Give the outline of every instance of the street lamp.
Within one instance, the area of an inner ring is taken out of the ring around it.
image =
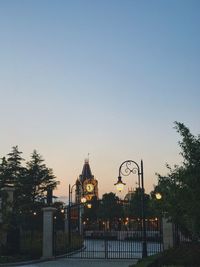
[[[83,203],[83,204],[87,202],[87,199],[84,197],[81,198],[81,203]]]
[[[72,196],[73,188],[77,185],[75,184],[71,187],[70,183],[69,185],[69,195],[68,210],[68,216],[67,214],[68,218],[68,241],[70,245],[71,243],[71,212],[72,200]]]
[[[116,185],[117,190],[120,192],[123,190],[124,186],[125,184],[126,186],[126,184],[122,182],[122,180],[121,176],[118,176],[118,180],[117,183],[113,184]]]
[[[87,206],[87,208],[91,209],[92,208],[92,204],[90,203],[88,203]]]
[[[155,195],[155,196],[157,200],[161,200],[162,198],[162,197],[161,193],[157,192]]]
[[[136,174],[138,177],[138,185],[141,190],[141,209],[142,229],[142,258],[147,257],[147,247],[146,228],[145,214],[144,203],[144,177],[143,166],[143,162],[141,159],[141,165],[139,166],[135,161],[131,160],[126,160],[120,165],[119,169],[119,173],[117,183],[113,184],[117,186],[117,190],[121,192],[123,190],[123,186],[126,184],[122,181],[122,176],[128,176],[131,174]]]

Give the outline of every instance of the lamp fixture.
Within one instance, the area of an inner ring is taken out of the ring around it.
[[[123,190],[125,184],[122,180],[121,176],[118,176],[118,180],[117,183],[113,184],[116,185],[117,190],[120,192]]]

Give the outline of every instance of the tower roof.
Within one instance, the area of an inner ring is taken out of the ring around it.
[[[86,159],[82,170],[82,174],[80,176],[80,181],[83,182],[87,179],[93,179],[94,177],[92,174],[89,163],[89,161],[90,160]]]

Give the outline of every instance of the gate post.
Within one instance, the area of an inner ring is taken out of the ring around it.
[[[162,222],[163,228],[163,246],[164,250],[168,249],[172,247],[173,247],[173,227],[172,222],[170,222],[167,218],[163,217],[163,224]]]
[[[56,208],[51,207],[47,207],[42,209],[43,211],[43,245],[42,258],[48,259],[46,258],[52,258],[53,256],[53,219],[53,214],[56,210]]]
[[[8,211],[12,211],[13,207],[12,208],[14,197],[14,191],[15,191],[14,187],[10,185],[6,185],[5,187],[1,188],[1,192],[2,191],[7,193],[7,204],[9,204],[5,207]],[[2,201],[3,203],[3,200]]]

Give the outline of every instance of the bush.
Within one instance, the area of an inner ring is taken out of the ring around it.
[[[200,244],[196,243],[197,244],[188,243],[184,243],[186,244],[182,244],[178,247],[172,249],[166,250],[168,251],[163,252],[161,257],[159,257],[158,262],[159,265],[157,266],[168,265],[173,265],[178,266],[183,265],[181,266],[199,267],[200,265]]]
[[[156,255],[150,256],[144,259],[138,261],[138,263],[133,266],[138,267],[200,267],[200,244],[196,243],[196,244],[189,243],[185,243],[178,247],[173,248],[165,251]]]
[[[33,258],[38,258],[42,256],[42,232],[36,231],[26,231],[21,234],[20,245],[20,252],[25,255],[30,255],[32,259]]]

